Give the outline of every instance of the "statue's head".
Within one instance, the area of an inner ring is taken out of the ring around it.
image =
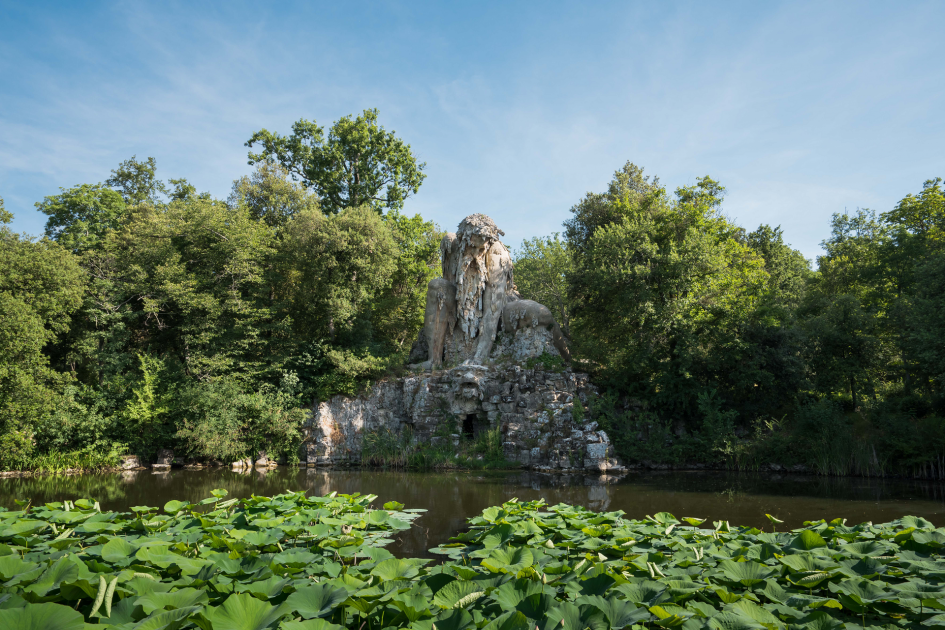
[[[489,242],[498,241],[500,236],[504,236],[504,232],[499,229],[491,218],[483,214],[473,214],[468,216],[460,222],[457,231],[457,237],[462,241],[472,243],[478,246],[482,246]]]

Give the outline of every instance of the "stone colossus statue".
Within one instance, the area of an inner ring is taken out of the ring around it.
[[[422,367],[433,368],[440,366],[444,360],[483,365],[490,356],[497,333],[501,330],[511,335],[529,327],[550,330],[554,346],[566,361],[570,361],[570,354],[563,335],[548,308],[533,301],[521,299],[514,286],[512,260],[509,251],[498,238],[505,235],[487,215],[474,214],[463,219],[455,233],[448,233],[441,242],[442,276],[431,281],[428,286],[423,330],[411,354],[411,360],[423,361]]]

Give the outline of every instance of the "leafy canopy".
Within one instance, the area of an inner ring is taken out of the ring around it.
[[[418,164],[409,145],[377,123],[378,110],[369,108],[357,117],[346,116],[335,122],[326,136],[323,128],[312,121],[301,119],[293,124],[291,135],[285,136],[263,129],[253,134],[245,145],[250,148],[260,145],[260,152],[249,151],[249,164],[277,162],[295,179],[299,180],[319,196],[322,210],[327,214],[335,214],[344,209],[368,205],[379,213],[386,209],[402,210],[405,199],[417,192],[426,176],[423,172],[426,163]]]

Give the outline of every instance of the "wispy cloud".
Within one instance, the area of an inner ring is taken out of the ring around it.
[[[297,3],[275,5],[155,3],[76,4],[28,8],[1,0],[0,53],[0,194],[17,214],[16,227],[36,233],[43,227],[31,204],[60,187],[104,179],[119,162],[133,154],[156,157],[163,177],[187,176],[197,187],[225,197],[233,179],[248,171],[244,141],[260,127],[287,133],[292,121],[305,116],[324,124],[368,107],[380,107],[383,125],[396,130],[428,164],[429,179],[408,207],[450,228],[471,211],[494,214],[514,247],[523,238],[558,230],[570,207],[589,190],[603,190],[615,169],[632,159],[672,188],[709,173],[728,187],[727,211],[749,229],[762,222],[783,225],[788,240],[810,257],[816,254],[832,213],[865,205],[884,210],[928,177],[945,173],[945,124],[939,112],[945,111],[945,46],[938,32],[945,10],[940,3],[858,3],[569,5],[487,4],[470,7],[394,2],[367,6]]]

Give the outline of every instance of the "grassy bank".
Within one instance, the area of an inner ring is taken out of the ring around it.
[[[392,501],[375,510],[373,494],[306,497],[303,492],[228,501],[223,490],[195,504],[172,500],[161,509],[139,505],[129,513],[101,512],[95,500],[65,501],[0,513],[0,627],[21,630],[80,630],[84,628],[242,630],[336,630],[342,628],[556,629],[678,627],[686,629],[797,628],[812,630],[864,627],[909,628],[945,623],[945,575],[941,555],[945,532],[922,518],[906,517],[892,523],[849,525],[840,520],[808,522],[802,530],[777,531],[778,519],[771,517],[771,532],[661,513],[638,520],[625,519],[622,512],[594,513],[580,507],[513,500],[468,519],[468,529],[432,551],[444,560],[398,559],[383,548],[422,513]]]
[[[16,459],[10,470],[40,474],[58,474],[69,473],[102,472],[117,469],[122,463],[122,451],[117,449],[108,450],[84,449],[75,451],[61,452],[31,453],[27,456]]]

